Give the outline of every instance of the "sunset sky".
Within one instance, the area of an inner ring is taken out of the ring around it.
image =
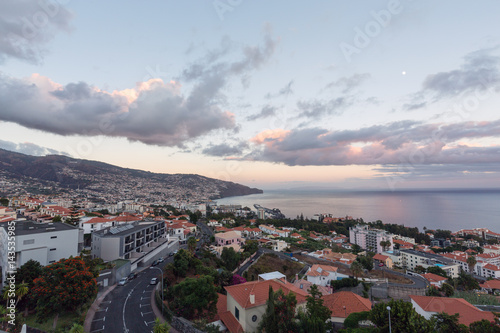
[[[194,173],[266,189],[312,186],[346,189],[369,189],[500,187],[500,2],[496,1],[318,1],[308,3],[301,1],[220,0],[200,1],[106,1],[6,0],[0,2],[0,148],[34,155],[61,154],[160,173]]]

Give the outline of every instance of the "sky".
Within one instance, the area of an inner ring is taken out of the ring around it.
[[[500,187],[500,38],[499,1],[383,1],[294,1],[228,0],[146,1],[5,0],[0,2],[0,148],[35,155],[60,154],[160,173],[192,173],[266,189],[313,187],[340,189],[469,188]]]

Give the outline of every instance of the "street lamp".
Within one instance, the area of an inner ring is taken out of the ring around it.
[[[392,307],[388,306],[387,307],[389,318],[389,333],[392,333],[391,326],[391,320],[390,318],[391,308]]]
[[[163,280],[163,270],[158,267],[151,266],[150,269],[156,269],[160,270],[162,276],[161,285],[161,298],[162,312],[162,316],[164,313],[163,309],[164,307],[164,303],[163,291],[164,287]]]

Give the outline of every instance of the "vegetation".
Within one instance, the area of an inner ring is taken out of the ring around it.
[[[65,311],[73,311],[97,295],[97,286],[95,278],[92,272],[86,267],[85,262],[79,257],[74,258],[64,259],[43,268],[41,276],[33,281],[34,286],[32,290],[33,296],[37,301],[36,309],[37,313],[37,319],[42,323],[49,315],[59,313]]]
[[[323,333],[327,331],[327,326],[326,322],[331,316],[331,310],[324,306],[321,292],[318,289],[317,285],[312,285],[309,291],[310,295],[307,299],[307,302],[305,311],[299,311],[298,317],[299,321],[299,326],[302,332],[319,333]]]
[[[331,280],[331,287],[335,290],[337,290],[343,288],[348,288],[355,287],[360,283],[357,279],[349,278],[344,278],[340,280]]]
[[[284,294],[282,289],[280,289],[275,293],[270,285],[269,290],[269,296],[266,305],[266,310],[258,327],[258,332],[270,333],[274,333],[297,332],[298,330],[297,324],[294,319],[295,315],[295,309],[297,302],[294,293]]]
[[[205,275],[198,278],[188,278],[176,285],[168,289],[167,296],[170,308],[176,315],[191,319],[206,315],[213,316],[216,312],[216,306],[218,298],[217,290],[212,276]]]

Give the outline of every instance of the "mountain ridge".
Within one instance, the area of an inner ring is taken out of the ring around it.
[[[56,191],[76,189],[98,193],[103,193],[128,188],[127,192],[132,196],[135,188],[137,197],[148,196],[147,190],[159,197],[161,192],[165,198],[172,197],[181,198],[184,190],[187,197],[198,197],[202,199],[216,199],[224,197],[263,193],[260,189],[254,188],[228,181],[224,181],[195,174],[178,174],[156,173],[137,169],[125,168],[98,161],[72,158],[68,156],[59,155],[34,156],[6,150],[0,148],[0,171],[3,178],[29,182],[37,181],[47,186],[55,187]],[[106,186],[100,186],[99,182],[107,182]]]

